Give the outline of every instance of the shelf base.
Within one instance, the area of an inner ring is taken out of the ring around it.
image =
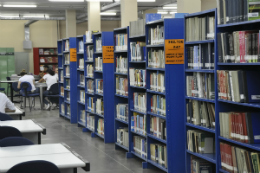
[[[91,138],[92,136],[93,138],[97,137],[97,136],[93,131],[91,134]]]

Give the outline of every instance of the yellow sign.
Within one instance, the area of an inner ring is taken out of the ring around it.
[[[76,48],[70,48],[70,62],[76,62],[77,60],[77,53]]]
[[[184,64],[184,39],[172,39],[170,40],[165,40],[165,64]]]
[[[114,46],[103,46],[102,51],[103,49],[103,63],[114,63]]]

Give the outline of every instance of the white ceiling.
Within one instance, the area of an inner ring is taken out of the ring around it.
[[[43,14],[48,15],[51,17],[64,17],[65,15],[65,10],[68,9],[75,9],[77,13],[77,15],[87,13],[87,2],[73,2],[75,3],[67,2],[51,2],[47,0],[10,0],[6,1],[0,0],[0,5],[1,3],[0,11],[1,15],[17,14],[24,15],[31,14],[29,15],[36,14]],[[156,0],[156,2],[139,2],[138,5],[138,11],[140,11],[153,8],[161,9],[162,6],[167,4],[174,3],[177,1],[175,0]],[[20,5],[37,5],[37,8],[10,8],[4,7],[2,6],[6,4],[11,5],[11,4]],[[113,8],[108,10],[109,11],[120,12],[120,6],[117,6]],[[101,7],[112,3],[107,3],[101,2]]]

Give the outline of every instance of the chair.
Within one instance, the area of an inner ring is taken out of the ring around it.
[[[5,88],[0,88],[0,91],[5,93],[6,95],[5,91]]]
[[[48,97],[50,102],[55,103],[58,105],[59,103],[59,85],[60,84],[56,83],[52,85],[49,90],[49,95],[45,96]]]
[[[21,132],[17,129],[13,127],[7,126],[0,126],[0,140],[1,140],[8,137],[22,137],[22,136]]]
[[[1,140],[0,141],[0,147],[6,147],[17,146],[30,145],[34,145],[34,143],[27,139],[22,137],[9,137],[5,138]]]
[[[9,90],[10,86],[8,82],[7,91],[7,96],[9,94]],[[10,77],[6,77],[7,82],[8,81],[11,81],[11,78]]]
[[[13,82],[12,84],[12,88],[15,92],[19,93],[14,95],[16,97],[21,97],[22,95],[20,93],[20,89],[16,88],[18,87],[18,82]]]
[[[24,109],[26,106],[26,99],[27,97],[29,101],[29,106],[30,110],[30,112],[33,106],[33,101],[35,106],[35,99],[32,100],[32,104],[30,101],[30,98],[39,97],[40,102],[41,102],[40,95],[39,93],[31,93],[32,87],[30,83],[28,82],[23,82],[21,83],[22,97],[26,98],[24,99]]]
[[[1,113],[0,111],[0,121],[4,121],[13,120],[13,118],[8,115],[9,114]]]
[[[36,161],[32,161],[24,162],[20,163],[14,166],[6,172],[9,173],[43,173],[60,173],[60,171],[58,167],[54,164],[50,162],[41,160],[34,160]]]

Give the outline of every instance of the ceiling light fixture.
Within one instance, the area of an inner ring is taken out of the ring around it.
[[[109,12],[104,12],[100,13],[100,15],[113,16],[117,15],[115,14],[117,13]]]
[[[177,9],[176,5],[175,7],[173,6],[172,6],[164,6],[163,9]]]
[[[113,2],[113,0],[85,0],[88,2]]]
[[[49,0],[47,1],[54,2],[84,2],[84,0]]]
[[[159,11],[156,13],[161,14],[168,14],[168,12],[163,11]]]
[[[2,16],[2,14],[0,17],[3,18],[19,18],[19,15],[6,16]]]
[[[170,12],[170,14],[174,14],[178,12]]]
[[[35,8],[38,6],[36,5],[3,5],[3,7],[16,7],[29,8]]]
[[[137,2],[156,2],[156,0],[137,0]],[[119,2],[121,0],[115,0],[115,2]]]
[[[28,17],[28,15],[24,15],[23,18],[44,18],[45,16],[46,15],[41,15],[33,16],[29,15]]]

